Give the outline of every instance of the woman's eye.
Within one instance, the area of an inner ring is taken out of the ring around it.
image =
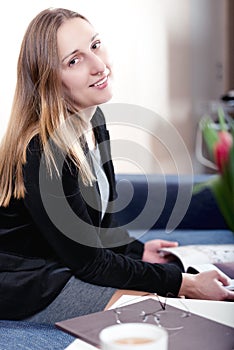
[[[69,61],[69,67],[71,67],[78,63],[79,63],[80,59],[79,61],[79,58],[73,58],[73,59]]]
[[[99,40],[97,41],[96,42],[92,44],[92,49],[94,49],[94,50],[99,48],[101,45],[101,41]]]

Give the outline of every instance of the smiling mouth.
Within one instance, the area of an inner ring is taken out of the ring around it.
[[[108,76],[105,76],[104,78],[95,83],[89,86],[92,87],[96,87],[100,86],[105,83],[107,82],[108,78]]]

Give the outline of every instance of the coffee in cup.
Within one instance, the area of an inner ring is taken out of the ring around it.
[[[168,350],[168,335],[166,330],[155,325],[143,323],[126,323],[124,324],[119,324],[107,327],[100,332],[100,336],[101,348],[103,350],[142,350]]]

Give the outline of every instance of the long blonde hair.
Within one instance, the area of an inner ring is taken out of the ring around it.
[[[82,145],[77,136],[77,142],[74,142],[74,132],[82,136],[83,126],[74,102],[63,96],[61,80],[58,73],[59,67],[57,44],[57,32],[62,23],[67,20],[78,17],[88,21],[85,17],[75,12],[65,9],[47,9],[41,12],[32,20],[27,29],[23,39],[17,65],[17,81],[8,128],[0,146],[0,206],[8,206],[12,195],[18,199],[25,197],[25,188],[23,178],[23,166],[26,162],[26,152],[29,142],[35,135],[39,135],[49,171],[56,165],[55,158],[48,141],[50,138],[64,152],[69,155],[73,162],[79,167],[82,179],[86,185],[91,184],[94,178],[88,162],[85,157]],[[65,123],[70,115],[76,115],[76,123]]]

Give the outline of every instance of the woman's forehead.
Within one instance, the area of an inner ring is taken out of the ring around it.
[[[75,18],[67,20],[62,24],[58,30],[57,34],[57,38],[59,51],[61,55],[68,54],[74,50],[81,50],[87,46],[92,41],[93,37],[96,33],[92,25],[87,21],[83,19],[78,17],[79,18]]]

